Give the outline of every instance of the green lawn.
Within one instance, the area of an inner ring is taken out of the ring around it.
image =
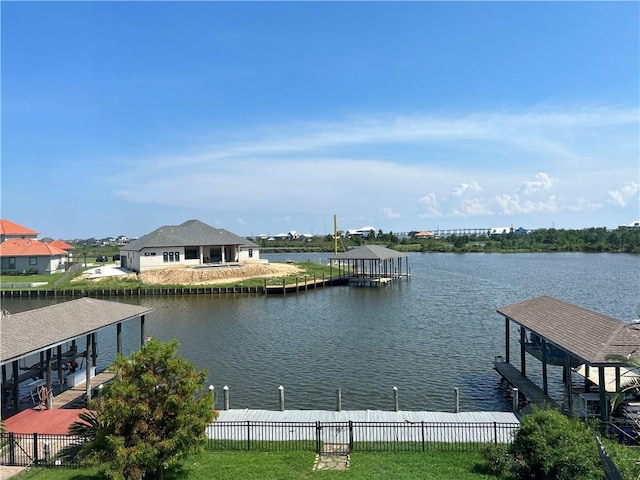
[[[173,471],[165,473],[165,480],[207,480],[211,479],[222,480],[283,480],[306,479],[375,480],[379,479],[410,480],[418,479],[449,480],[505,480],[484,473],[484,463],[480,454],[476,452],[400,453],[385,452],[377,453],[356,453],[351,456],[350,468],[346,471],[312,471],[315,458],[315,453],[298,451],[281,453],[235,452],[205,452],[192,456],[180,471]],[[43,480],[104,480],[98,469],[33,469],[18,477],[18,480],[32,479]]]

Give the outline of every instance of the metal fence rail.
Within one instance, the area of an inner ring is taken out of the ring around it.
[[[331,451],[336,453],[336,446],[345,452],[360,451],[418,451],[478,449],[482,444],[491,443],[510,444],[519,424],[491,422],[482,423],[462,422],[319,422],[301,422],[215,421],[207,428],[208,448],[212,450],[261,450],[266,451],[289,450],[311,450],[322,454],[328,444],[332,446]]]
[[[23,434],[10,432],[0,434],[0,465],[17,466],[46,466],[50,465],[71,466],[77,466],[75,460],[61,456],[63,449],[72,445],[77,444],[81,441],[81,437],[66,435],[38,434]]]

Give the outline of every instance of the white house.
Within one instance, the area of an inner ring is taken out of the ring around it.
[[[210,264],[223,264],[259,261],[259,245],[223,229],[212,227],[198,220],[189,220],[180,225],[170,225],[161,227],[146,235],[125,245],[120,248],[121,265],[134,271],[141,272],[149,269],[158,268],[180,267]]]

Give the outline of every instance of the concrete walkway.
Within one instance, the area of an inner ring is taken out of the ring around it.
[[[0,480],[6,480],[14,477],[25,471],[29,467],[24,467],[0,466]]]

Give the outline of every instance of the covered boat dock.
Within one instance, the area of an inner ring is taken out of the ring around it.
[[[549,296],[544,296],[498,308],[497,312],[505,317],[505,355],[497,357],[493,367],[510,383],[535,403],[555,403],[548,395],[548,365],[562,365],[567,410],[573,412],[576,407],[573,396],[572,373],[576,372],[584,377],[586,393],[592,386],[597,389],[597,394],[591,393],[581,396],[581,400],[590,398],[597,407],[597,411],[591,413],[605,422],[609,416],[609,395],[619,391],[623,378],[638,374],[625,368],[623,363],[612,360],[612,356],[640,358],[640,325],[627,322],[568,303]],[[534,384],[527,376],[527,353],[542,361],[542,389]],[[511,364],[510,327],[511,322],[519,326],[520,343],[519,356],[520,370]]]
[[[338,276],[348,278],[349,285],[356,286],[373,286],[380,287],[394,280],[404,278],[409,279],[410,275],[408,260],[408,254],[389,249],[381,245],[366,245],[344,252],[337,253],[329,258],[332,267],[337,263]]]
[[[140,306],[85,297],[49,306],[13,314],[4,311],[0,323],[0,362],[2,370],[2,406],[13,412],[20,411],[20,385],[25,386],[33,404],[39,403],[48,409],[55,406],[53,391],[62,392],[66,387],[75,387],[77,397],[86,394],[87,400],[91,398],[92,380],[99,379],[103,382],[103,377],[96,377],[95,367],[97,355],[96,332],[111,325],[116,325],[116,352],[122,354],[122,323],[135,318],[140,318],[140,344],[145,340],[144,328],[145,316],[151,309]],[[84,367],[72,373],[67,367],[77,359],[81,359]],[[28,358],[40,358],[35,364],[30,366],[20,366],[19,362]],[[79,352],[76,340],[86,337],[86,349]],[[57,383],[53,385],[53,372],[57,375]],[[11,375],[7,370],[7,366],[11,366]],[[84,383],[84,388],[78,386]]]

